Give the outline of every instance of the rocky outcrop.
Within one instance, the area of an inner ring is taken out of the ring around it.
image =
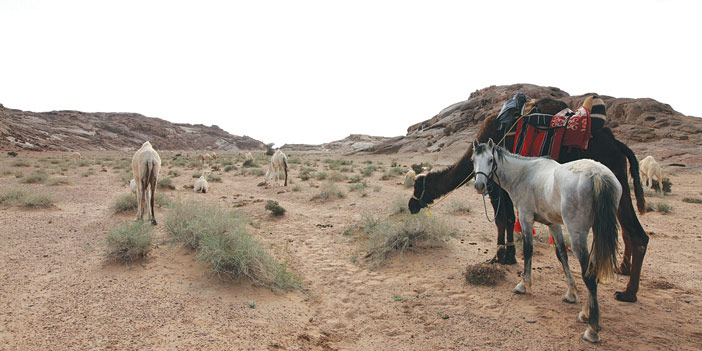
[[[414,124],[409,127],[405,136],[393,138],[367,149],[361,150],[362,153],[386,154],[391,153],[414,152],[428,153],[437,152],[461,155],[475,137],[483,120],[489,116],[498,114],[504,102],[512,97],[518,92],[522,92],[533,98],[539,99],[548,97],[564,101],[573,109],[581,105],[588,94],[573,96],[555,87],[544,87],[528,84],[515,84],[506,86],[493,86],[473,92],[467,100],[450,105],[428,120]],[[652,154],[656,158],[673,162],[702,164],[702,118],[686,116],[676,111],[669,105],[648,98],[640,99],[618,98],[602,96],[607,108],[607,126],[611,128],[618,139],[626,143],[639,154]]]
[[[377,145],[388,141],[394,138],[374,136],[359,134],[352,134],[343,139],[327,143],[317,145],[301,144],[285,144],[280,148],[287,151],[326,151],[344,153],[353,153],[362,150],[372,148]]]
[[[82,150],[134,150],[148,139],[158,150],[265,150],[265,144],[250,137],[232,135],[215,125],[211,126],[172,123],[158,118],[152,118],[134,113],[88,113],[76,111],[55,111],[38,113],[6,108],[0,104],[0,149],[6,150],[21,149],[42,151],[47,150],[69,151]]]

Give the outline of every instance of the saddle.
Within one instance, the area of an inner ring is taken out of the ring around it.
[[[574,111],[566,108],[555,115],[544,114],[538,112],[531,112],[523,117],[518,123],[516,127],[513,153],[525,156],[549,156],[557,161],[560,154],[561,147],[568,147],[586,150],[591,136],[591,119],[590,112],[584,105]]]

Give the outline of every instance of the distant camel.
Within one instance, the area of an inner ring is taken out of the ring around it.
[[[275,173],[276,184],[279,182],[279,171],[283,170],[285,175],[285,179],[284,186],[287,186],[288,170],[287,158],[285,154],[281,151],[277,150],[271,158],[268,170],[264,176],[267,183],[272,175],[271,171]]]
[[[70,157],[74,160],[74,163],[77,160],[81,160],[82,158],[82,156],[79,151],[78,153],[77,151],[75,152],[73,152]]]
[[[211,156],[213,160],[217,160],[217,156],[215,152],[213,151],[211,155]]]
[[[640,177],[642,181],[645,179],[646,186],[649,186],[649,181],[651,189],[654,189],[653,182],[653,177],[657,178],[659,185],[659,187],[662,186],[662,171],[660,166],[653,157],[649,155],[639,162],[639,167]]]
[[[247,162],[248,161],[253,161],[254,159],[251,153],[252,152],[247,152],[245,156]]]
[[[206,193],[209,191],[209,185],[206,178],[211,172],[210,170],[204,170],[200,178],[195,182],[193,188],[195,192],[199,192]]]
[[[134,179],[136,184],[137,204],[137,211],[136,220],[143,220],[146,198],[145,193],[150,191],[150,199],[149,203],[151,211],[150,211],[152,225],[157,225],[154,214],[154,206],[155,192],[157,184],[159,171],[161,166],[161,160],[158,154],[153,148],[149,141],[146,141],[139,150],[136,151],[132,160],[132,168]]]

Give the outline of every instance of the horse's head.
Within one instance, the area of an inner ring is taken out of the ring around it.
[[[496,167],[495,155],[493,151],[495,147],[493,140],[489,139],[488,143],[481,143],[479,144],[477,140],[474,141],[472,158],[475,176],[475,181],[474,186],[478,193],[482,194],[486,192],[487,190],[488,179],[492,177]]]
[[[408,204],[409,209],[410,213],[414,214],[418,213],[421,209],[426,207],[433,202],[433,198],[430,191],[426,187],[427,183],[426,182],[427,174],[420,174],[415,177],[414,187],[414,191],[412,196]]]

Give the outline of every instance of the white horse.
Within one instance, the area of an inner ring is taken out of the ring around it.
[[[282,170],[284,171],[285,179],[284,185],[287,186],[288,172],[288,167],[287,158],[285,154],[281,151],[277,150],[271,158],[270,162],[269,167],[264,177],[266,182],[269,182],[273,172],[275,175],[276,183],[280,182],[279,181],[279,171]]]
[[[564,224],[571,236],[572,249],[580,263],[583,280],[589,291],[587,302],[578,316],[578,321],[590,323],[582,338],[591,342],[599,342],[600,319],[597,298],[597,284],[600,279],[613,276],[616,259],[618,232],[616,214],[622,190],[621,186],[615,176],[607,167],[593,160],[584,159],[562,164],[548,158],[530,158],[514,155],[490,141],[479,145],[475,140],[473,147],[474,152],[472,157],[476,176],[475,187],[479,193],[486,193],[488,178],[492,179],[508,192],[519,212],[519,220],[523,229],[524,271],[522,279],[513,291],[519,294],[526,293],[531,284],[533,240],[531,235],[534,220],[547,225],[555,242],[557,256],[563,268],[568,286],[563,302],[577,303],[576,287],[568,266],[567,255],[560,224]],[[594,233],[590,253],[587,248],[587,238],[591,227]]]
[[[155,192],[158,180],[158,175],[161,165],[161,160],[159,155],[153,148],[150,142],[146,141],[135,153],[132,160],[132,168],[134,180],[136,184],[137,206],[137,211],[136,220],[143,220],[144,209],[148,207],[145,204],[148,198],[150,209],[151,221],[153,225],[157,224],[154,214],[154,206]],[[144,196],[147,191],[150,191],[150,195]]]

